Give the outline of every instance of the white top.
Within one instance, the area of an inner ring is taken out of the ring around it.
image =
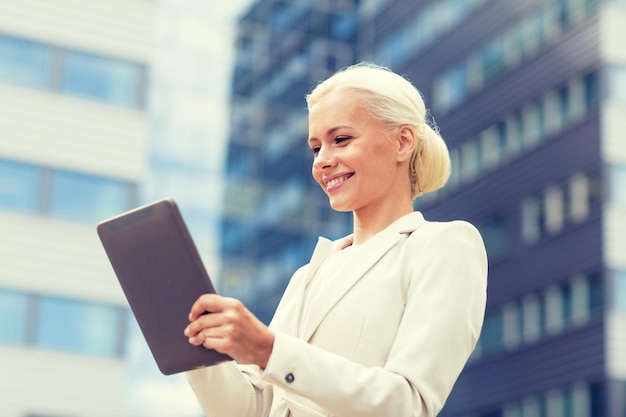
[[[350,245],[340,250],[332,253],[322,264],[305,289],[302,312],[300,316],[300,326],[310,320],[310,316],[311,308],[320,304],[319,297],[323,297],[329,286],[337,284],[336,280],[342,278],[341,276],[337,277],[331,272],[341,269],[343,265],[359,262],[360,246],[354,245]]]
[[[351,416],[368,417],[434,417],[439,413],[476,343],[482,326],[486,302],[487,268],[486,252],[479,232],[467,222],[426,222],[418,211],[401,218],[360,246],[342,251],[353,240],[349,237],[333,242],[320,238],[310,262],[294,274],[277,309],[270,326],[275,335],[273,350],[265,369],[230,362],[188,372],[186,376],[205,414],[210,417],[305,417]]]

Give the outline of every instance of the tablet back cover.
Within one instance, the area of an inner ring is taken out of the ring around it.
[[[201,294],[216,292],[177,206],[173,200],[167,199],[155,202],[101,222],[97,228],[98,234],[133,313],[161,372],[168,375],[210,365],[232,359],[227,356],[200,346],[192,346],[182,332],[189,323],[188,315],[192,305]]]

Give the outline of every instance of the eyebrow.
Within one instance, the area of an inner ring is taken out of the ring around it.
[[[331,135],[338,130],[344,128],[350,128],[350,126],[346,125],[339,125],[328,129],[325,136],[329,136]],[[314,140],[319,140],[319,139],[315,137],[311,137],[306,141],[309,143],[313,141]]]

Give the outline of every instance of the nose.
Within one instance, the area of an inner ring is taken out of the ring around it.
[[[330,147],[326,146],[322,146],[315,157],[313,164],[313,169],[318,170],[324,170],[322,169],[333,167],[337,165],[337,161],[335,156]]]

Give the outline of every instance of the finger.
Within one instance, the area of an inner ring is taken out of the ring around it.
[[[234,342],[229,336],[229,332],[225,330],[223,326],[217,326],[215,327],[205,328],[194,336],[189,338],[189,343],[197,346],[202,345],[207,348],[219,350],[220,352],[225,353],[224,349],[233,348]]]
[[[200,316],[196,319],[187,325],[187,326],[184,330],[184,334],[188,337],[193,337],[203,330],[208,328],[217,327],[222,324],[223,318],[221,317],[222,313],[207,313]]]
[[[202,315],[207,312],[212,312],[217,311],[219,303],[219,296],[215,294],[203,294],[195,301],[191,308],[189,315],[189,320],[193,321]]]
[[[200,330],[195,333],[189,332],[188,336],[188,340],[190,344],[198,346],[204,344],[207,339],[211,337],[212,331],[211,333],[210,329],[205,328],[201,328]]]
[[[202,345],[206,348],[215,350],[219,352],[232,355],[233,353],[234,344],[231,340],[218,337],[208,337],[204,339]]]

